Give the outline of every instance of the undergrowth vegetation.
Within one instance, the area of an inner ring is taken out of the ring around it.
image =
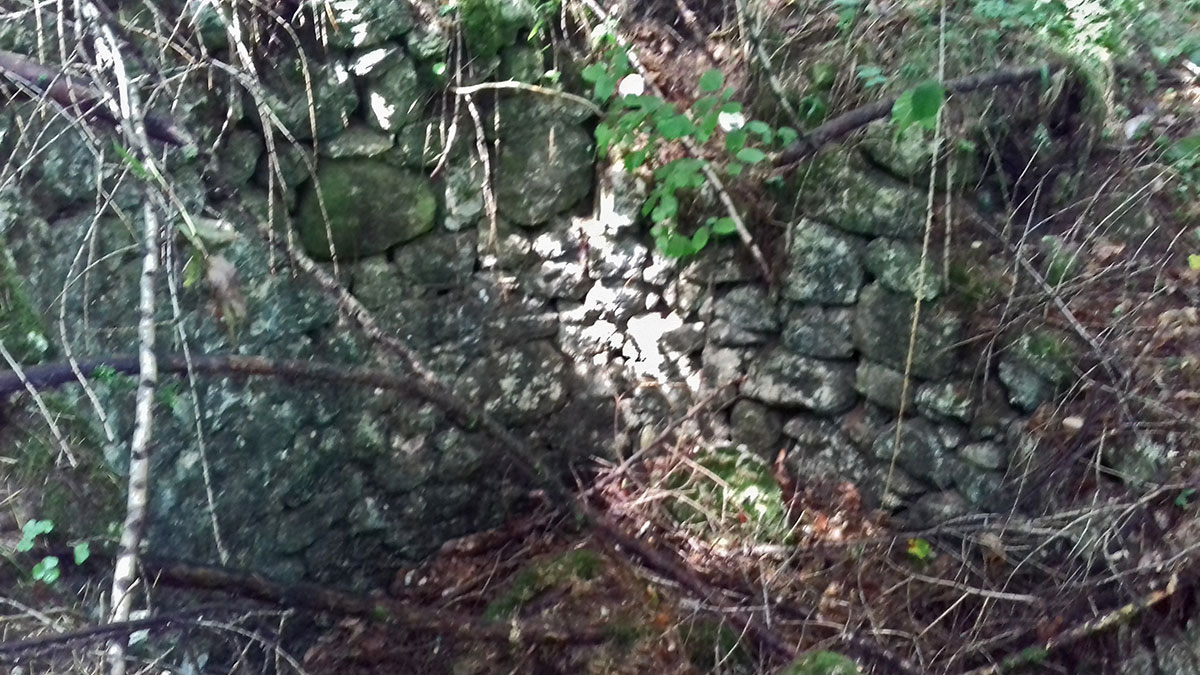
[[[971,314],[967,346],[984,354],[975,380],[994,389],[995,355],[1006,351],[1043,370],[1054,395],[1002,434],[1021,438],[1008,512],[967,514],[930,528],[905,528],[885,510],[896,486],[890,469],[877,486],[857,486],[834,476],[798,476],[784,458],[755,456],[724,438],[725,404],[698,411],[674,444],[587,477],[567,509],[552,490],[533,489],[520,498],[547,510],[501,533],[504,544],[448,546],[429,564],[397,572],[400,599],[429,609],[433,655],[459,610],[479,615],[446,646],[470,656],[475,672],[545,664],[522,643],[522,626],[539,635],[563,670],[748,673],[849,674],[870,663],[880,672],[988,673],[1049,663],[1061,671],[1075,663],[1071,645],[1101,635],[1170,597],[1192,562],[1200,404],[1200,291],[1200,2],[1193,0],[768,0],[680,3],[461,0],[416,4],[413,11],[434,45],[409,79],[437,85],[415,163],[434,174],[470,164],[491,237],[478,247],[494,254],[506,226],[495,210],[496,164],[504,139],[490,124],[509,96],[539,97],[592,116],[596,160],[643,182],[634,229],[672,265],[697,267],[731,250],[760,264],[765,296],[775,297],[788,226],[806,217],[801,197],[843,165],[885,169],[867,145],[907,149],[912,171],[886,180],[928,196],[918,263],[948,289],[946,302]],[[167,265],[167,289],[211,292],[211,313],[235,349],[256,275],[277,274],[275,254],[292,254],[293,273],[326,274],[326,268],[292,253],[292,233],[272,222],[301,183],[284,174],[311,175],[323,156],[272,111],[263,86],[278,59],[299,58],[309,107],[323,105],[311,75],[337,31],[331,3],[234,3],[219,8],[237,64],[212,58],[196,13],[153,11],[127,23],[181,63],[157,82],[161,98],[175,79],[214,82],[268,142],[262,203],[270,268],[236,270],[225,257],[228,233],[197,219],[163,227],[185,242],[189,258]],[[70,532],[73,486],[44,481],[41,511],[25,509],[16,542],[11,572],[27,601],[78,605],[51,618],[34,608],[13,619],[30,632],[86,625],[99,583],[63,584],[96,560],[90,542],[115,539],[114,532]],[[328,627],[309,655],[329,672],[382,672],[406,654],[364,617],[389,614],[333,595],[327,607],[350,608],[355,617]],[[153,206],[182,202],[168,170],[200,160],[225,137],[161,163],[146,148],[92,139],[96,161],[117,168]],[[144,409],[190,423],[203,416],[182,403],[183,392],[100,368],[94,383],[139,398]],[[23,294],[0,278],[8,321],[0,331],[22,360],[50,349]],[[776,166],[782,154],[880,100],[887,109],[825,141],[826,152],[797,166]],[[997,91],[954,93],[947,83],[961,76],[1034,66],[1041,76]],[[280,646],[233,622],[217,627],[262,651],[261,672],[303,671]],[[13,474],[64,472],[68,442],[39,436],[40,447]],[[175,296],[145,311],[145,323],[182,322]],[[897,343],[916,331],[926,288],[919,288],[912,322],[894,326]],[[52,398],[38,413],[50,429],[70,419]],[[365,308],[323,321],[367,326]],[[588,531],[598,509],[623,529]],[[267,596],[268,583],[253,577],[247,596]],[[472,412],[468,432],[495,431]],[[45,26],[36,45],[56,42],[55,28]],[[846,429],[883,423],[861,414]],[[127,251],[176,250],[153,241]],[[486,648],[471,642],[475,630],[490,635]],[[896,438],[910,418],[896,414]],[[261,613],[281,625],[292,615]],[[1161,535],[1176,527],[1183,542]]]

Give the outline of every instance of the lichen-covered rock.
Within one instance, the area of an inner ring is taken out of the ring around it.
[[[854,303],[863,280],[862,257],[863,245],[861,241],[813,221],[801,220],[791,228],[788,250],[788,270],[783,281],[783,295],[789,300],[822,304],[845,305]]]
[[[900,410],[902,402],[905,410],[912,411],[915,387],[915,383],[909,382],[906,388],[904,373],[864,359],[857,365],[854,388],[868,400],[882,407],[892,410]]]
[[[330,13],[329,41],[332,46],[343,49],[372,46],[403,35],[413,28],[412,9],[404,0],[331,0],[323,5]]]
[[[1036,327],[1024,331],[1013,340],[1000,356],[998,367],[999,378],[1006,388],[1009,402],[1020,410],[1030,412],[1053,397],[1058,390],[1070,382],[1079,353],[1070,337],[1058,330],[1046,327]]]
[[[454,233],[477,225],[483,220],[485,206],[483,193],[486,179],[481,161],[476,157],[472,156],[459,161],[451,162],[445,171],[445,179],[443,185],[444,203],[443,226]]]
[[[406,58],[393,58],[382,72],[370,79],[364,90],[366,117],[370,123],[386,132],[394,132],[409,123],[419,119],[423,116],[427,93],[420,85],[415,68],[412,62]]]
[[[910,419],[891,425],[880,434],[873,445],[872,452],[876,459],[890,463],[894,460],[898,466],[902,467],[913,477],[926,482],[941,490],[954,485],[958,459],[943,447],[935,427],[923,419]]]
[[[535,341],[516,345],[474,361],[458,379],[455,386],[456,393],[466,399],[477,402],[491,415],[509,424],[519,425],[532,423],[549,415],[562,406],[567,399],[566,365],[561,354],[547,341]]]
[[[855,311],[854,342],[859,351],[868,358],[902,371],[908,359],[910,336],[915,303],[913,298],[890,291],[877,284],[871,284],[864,288]],[[949,374],[955,366],[955,348],[961,337],[962,321],[957,314],[936,303],[923,303],[917,325],[911,365],[911,375],[922,378],[941,378]]]
[[[1131,442],[1110,444],[1105,449],[1103,458],[1106,465],[1123,481],[1135,489],[1140,489],[1161,482],[1167,477],[1170,459],[1172,454],[1165,445],[1155,440],[1146,432],[1136,432]]]
[[[800,197],[807,215],[844,231],[862,235],[890,237],[911,240],[918,240],[924,231],[926,200],[924,191],[915,190],[884,175],[870,174],[849,166],[834,167],[805,187]]]
[[[382,155],[392,148],[394,143],[393,139],[390,135],[360,124],[354,124],[349,127],[320,146],[321,155],[334,159],[353,158],[368,158]]]
[[[906,520],[914,526],[930,526],[970,512],[970,506],[966,499],[959,493],[953,490],[945,490],[927,494],[919,498],[904,514]]]
[[[357,107],[359,100],[355,85],[345,62],[338,58],[324,63],[308,62],[307,79],[298,61],[289,61],[274,69],[269,70],[266,76],[266,103],[288,132],[297,139],[306,140],[313,138],[327,139],[349,126],[351,116]]]
[[[334,251],[341,260],[352,260],[382,253],[391,247],[418,237],[433,228],[437,203],[426,178],[420,174],[396,169],[373,160],[336,160],[322,164],[315,184],[310,184],[301,199],[296,218],[300,239],[308,254],[319,260],[330,260]],[[323,198],[318,200],[317,185]]]
[[[231,132],[217,155],[218,170],[223,179],[233,186],[240,186],[249,182],[254,175],[264,150],[262,138],[255,132],[245,129],[241,129]]]
[[[594,155],[592,135],[579,126],[556,119],[545,119],[535,114],[508,119],[502,123],[499,155],[495,169],[495,188],[498,210],[509,220],[519,225],[536,226],[546,222],[553,216],[571,209],[590,192]]]
[[[733,442],[746,446],[752,452],[773,461],[775,453],[779,450],[778,443],[782,426],[776,413],[766,406],[747,399],[741,399],[735,403],[730,412],[730,420]]]
[[[780,328],[774,305],[770,301],[764,288],[757,286],[740,286],[732,289],[713,303],[713,320],[709,328],[709,338],[715,344],[726,346],[744,346],[764,343]]]
[[[835,359],[848,358],[853,355],[854,349],[852,334],[852,322],[854,313],[851,308],[798,305],[789,310],[782,332],[781,344],[798,355]]]
[[[889,121],[881,121],[868,125],[860,147],[869,161],[896,178],[923,186],[928,185],[934,148],[932,134],[916,126],[910,127],[897,139],[894,126]],[[954,187],[959,188],[974,185],[979,177],[981,164],[971,144],[953,139],[944,139],[941,146],[943,160],[937,174],[938,190],[945,184],[947,170],[952,172],[950,178]]]
[[[950,382],[926,383],[919,386],[916,393],[916,405],[921,414],[936,419],[950,419],[969,424],[974,416],[975,402],[971,385],[965,381],[952,381]]]
[[[399,279],[409,287],[441,289],[466,286],[475,268],[475,236],[471,233],[462,234],[432,233],[395,248],[393,263],[399,274]]]
[[[754,364],[742,389],[742,394],[769,404],[787,407],[802,407],[821,414],[834,414],[846,411],[853,405],[857,397],[853,388],[853,365],[842,362],[821,360],[798,356],[782,349],[777,349]]]
[[[972,443],[963,447],[960,452],[961,457],[969,464],[985,470],[996,471],[1000,470],[1007,465],[1007,454],[1002,445],[995,442],[985,441],[984,442]]]
[[[867,245],[864,260],[867,269],[879,283],[891,290],[921,298],[926,301],[935,299],[941,293],[942,281],[941,275],[933,261],[928,259],[923,262],[920,246],[886,238],[879,238],[872,241]]]

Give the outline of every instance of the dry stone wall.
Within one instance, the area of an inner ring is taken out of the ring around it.
[[[852,481],[875,503],[923,523],[964,512],[1006,508],[1005,474],[1021,459],[1023,416],[1051,398],[1072,372],[1068,338],[1045,330],[1026,334],[989,369],[965,343],[967,322],[935,267],[924,261],[925,191],[848,160],[795,194],[801,213],[786,227],[778,283],[769,288],[731,242],[714,243],[693,261],[671,261],[654,251],[639,213],[646,186],[617,169],[595,165],[590,115],[569,102],[516,91],[498,96],[487,138],[477,139],[466,115],[450,126],[429,111],[436,91],[428,70],[447,44],[415,26],[397,2],[368,3],[370,23],[345,16],[333,48],[309,64],[316,118],[306,116],[309,100],[297,65],[282,66],[268,78],[273,114],[307,149],[282,145],[272,158],[258,123],[240,107],[231,132],[198,89],[182,96],[178,112],[200,140],[217,147],[211,160],[167,157],[183,205],[232,224],[240,236],[224,251],[241,276],[249,314],[235,337],[221,330],[202,287],[163,287],[180,303],[177,315],[164,303],[163,330],[172,349],[241,353],[383,367],[319,292],[284,268],[256,233],[272,178],[283,183],[275,210],[309,255],[328,264],[389,332],[411,344],[454,391],[530,438],[531,447],[559,469],[630,452],[714,388],[737,382],[741,399],[703,431],[706,440],[770,458],[783,449],[796,474]],[[399,563],[428,555],[452,537],[498,523],[527,493],[487,438],[446,418],[431,404],[392,393],[303,388],[293,382],[212,380],[178,387],[159,434],[151,546],[165,555],[216,560],[217,537],[238,562],[286,578],[378,580]],[[135,350],[137,192],[122,161],[59,122],[42,120],[63,134],[1,195],[0,231],[45,331],[44,359]],[[103,424],[82,392],[61,393],[61,404],[89,423],[108,470],[123,471],[129,392],[113,383],[96,383],[99,406],[112,414]],[[529,70],[529,54],[507,48],[493,64],[503,74]],[[27,106],[0,111],[8,121],[41,119]],[[94,208],[98,183],[116,199]],[[5,152],[27,151],[25,138],[6,141]],[[174,246],[169,266],[181,270],[184,252]]]

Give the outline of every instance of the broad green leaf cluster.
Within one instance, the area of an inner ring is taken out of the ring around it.
[[[591,64],[582,71],[582,77],[591,86],[593,99],[608,107],[608,115],[595,129],[598,156],[605,157],[614,149],[621,149],[625,171],[633,172],[655,163],[663,144],[688,139],[701,146],[720,139],[726,158],[721,168],[729,176],[740,176],[747,166],[767,161],[771,149],[784,147],[796,140],[798,133],[789,127],[775,129],[760,120],[745,121],[742,103],[733,100],[733,89],[725,86],[722,72],[713,68],[698,77],[697,88],[701,96],[685,111],[657,96],[641,93],[640,86],[624,86],[625,81],[640,84],[625,51],[616,49],[607,60]],[[687,257],[701,251],[714,236],[725,236],[736,232],[736,224],[731,217],[710,217],[687,233],[680,229],[680,199],[682,194],[701,190],[709,182],[706,171],[711,168],[705,159],[684,156],[653,168],[654,182],[641,213],[652,221],[651,233],[659,250],[670,258]]]

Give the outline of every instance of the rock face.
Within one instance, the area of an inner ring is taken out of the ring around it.
[[[222,214],[236,234],[218,252],[238,273],[247,316],[230,327],[212,320],[207,282],[183,286],[178,297],[191,349],[207,354],[238,353],[384,369],[394,367],[340,319],[335,303],[298,277],[283,273],[255,233],[274,184],[276,219],[290,218],[301,247],[340,279],[385,332],[403,341],[453,393],[522,434],[540,460],[557,471],[585,458],[626,455],[658,435],[715,387],[735,386],[740,400],[706,422],[680,425],[686,433],[720,435],[759,464],[783,450],[795,473],[853,481],[873,504],[926,521],[969,508],[1001,508],[1017,413],[1048,401],[1072,373],[1073,357],[1063,338],[1033,327],[1006,340],[991,388],[982,392],[962,349],[962,321],[949,307],[955,291],[921,255],[926,193],[878,173],[849,165],[823,169],[777,251],[779,283],[769,288],[732,240],[714,240],[693,260],[663,258],[644,231],[641,210],[649,186],[616,166],[595,168],[591,113],[560,99],[504,92],[481,140],[464,124],[451,131],[424,106],[450,42],[437,26],[414,27],[408,8],[396,2],[331,2],[331,49],[311,62],[311,93],[295,64],[282,63],[267,79],[268,105],[292,137],[312,141],[294,147],[276,138],[269,162],[262,130],[238,111],[227,135],[223,110],[183,105],[202,137],[223,139],[215,165],[202,167],[175,156],[169,164],[180,204]],[[499,523],[512,501],[530,489],[488,436],[410,393],[266,379],[245,382],[203,377],[195,390],[183,386],[161,423],[151,540],[165,555],[213,561],[213,520],[235,562],[285,579],[376,581],[400,563],[427,556],[445,540]],[[50,358],[62,348],[47,329],[62,312],[74,354],[131,353],[136,348],[137,224],[80,212],[103,183],[124,213],[140,213],[140,193],[114,180],[115,156],[98,164],[84,136],[70,132],[29,162],[20,178],[28,193],[0,192],[0,291],[0,338],[22,361]],[[522,0],[470,0],[458,8],[477,19],[465,41],[491,50],[480,65],[525,81],[540,78],[541,56],[511,40],[536,17]],[[1172,452],[1150,441],[1104,461],[1134,481],[1152,481]],[[123,470],[127,448],[91,424],[101,485]],[[118,439],[129,436],[128,390],[107,382],[96,387]],[[37,122],[20,103],[0,109],[0,130]],[[61,405],[91,421],[90,402],[68,390]],[[234,185],[213,190],[204,177],[214,170]],[[921,311],[909,365],[909,336],[918,299]],[[80,251],[89,252],[84,283],[63,283],[79,277]],[[595,214],[578,217],[592,193]],[[195,439],[198,410],[205,444]]]
[[[854,343],[864,356],[898,370],[904,370],[909,359],[909,347],[915,304],[911,298],[885,289],[876,283],[863,288],[856,310],[854,325]],[[911,371],[913,375],[922,378],[940,378],[949,375],[955,364],[955,346],[961,338],[962,325],[960,319],[953,313],[935,305],[926,304],[921,307],[912,348]]]
[[[806,220],[798,223],[792,228],[788,253],[790,268],[784,281],[784,295],[790,300],[817,304],[848,305],[854,303],[863,280],[863,271],[861,260],[863,247],[862,242],[818,223]]]
[[[497,205],[501,214],[514,223],[527,226],[539,225],[577,205],[591,190],[594,159],[594,146],[591,134],[572,120],[556,114],[557,108],[546,104],[536,103],[524,108],[513,105],[501,105],[500,152],[494,172]]]
[[[341,259],[352,260],[382,253],[393,246],[413,239],[431,230],[435,226],[436,201],[427,179],[418,173],[394,169],[380,162],[364,160],[340,160],[323,164],[314,183],[308,187],[301,199],[297,215],[297,229],[306,251],[316,259],[329,261],[334,253]]]

